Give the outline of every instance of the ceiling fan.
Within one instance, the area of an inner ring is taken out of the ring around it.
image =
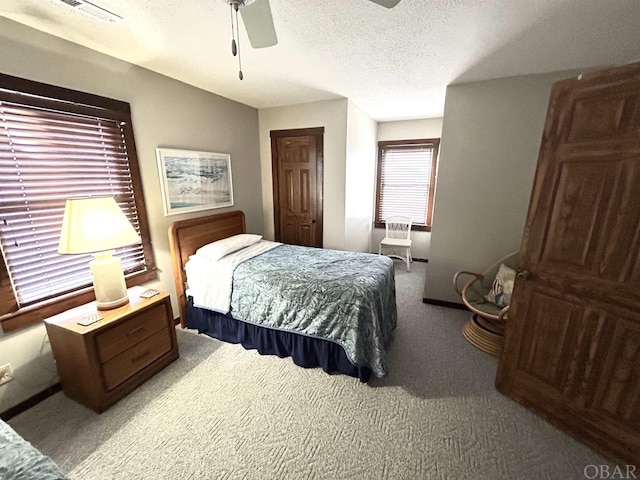
[[[239,57],[239,79],[243,80],[243,75],[241,67],[239,42],[238,31],[238,12],[240,12],[250,43],[253,48],[264,48],[276,45],[278,41],[272,16],[269,0],[224,0],[231,6],[232,40],[232,54]],[[401,0],[368,0],[374,3],[387,8],[394,8]]]

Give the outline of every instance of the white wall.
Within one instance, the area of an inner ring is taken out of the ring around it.
[[[398,121],[382,122],[378,122],[378,130],[377,141],[408,140],[412,139],[441,138],[443,118],[429,118],[427,119],[422,119]]]
[[[441,138],[443,118],[433,118],[431,119],[424,119],[404,121],[382,122],[378,123],[378,128],[377,141],[407,140],[414,139]],[[411,235],[412,241],[412,257],[419,259],[429,259],[431,232],[425,232],[413,231]],[[372,251],[377,253],[379,243],[384,237],[385,233],[384,229],[374,228],[372,234]]]
[[[323,163],[324,167],[323,245],[326,248],[345,250],[345,175],[346,167],[348,99],[339,99],[291,106],[263,109],[259,111],[259,126],[260,158],[262,173],[262,200],[264,232],[265,238],[273,239],[275,234],[274,229],[274,220],[270,131],[319,127],[324,127]]]
[[[437,182],[429,262],[427,266],[424,298],[459,303],[460,299],[453,289],[452,276],[459,270],[483,271],[506,254],[519,249],[530,196],[552,81],[571,76],[567,71],[548,74],[523,76],[449,86],[447,90]]]
[[[373,227],[375,186],[377,122],[363,112],[349,100],[348,110],[347,131],[345,211],[345,250],[364,252],[370,252],[372,248],[371,244]]]
[[[152,241],[160,277],[148,286],[171,292],[176,316],[177,312],[167,233],[169,225],[176,220],[239,208],[245,212],[248,230],[261,233],[263,228],[257,110],[65,41],[0,17],[0,72],[12,75],[126,101],[130,104]],[[155,150],[156,146],[229,153],[231,157],[235,206],[230,208],[185,215],[164,216]],[[57,381],[43,326],[39,325],[0,336],[0,365],[10,362],[16,371],[15,380],[0,387],[0,412],[32,396]]]

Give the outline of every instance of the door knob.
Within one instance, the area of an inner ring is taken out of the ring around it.
[[[523,281],[530,279],[532,276],[531,272],[527,270],[523,270],[519,272],[518,272],[516,276],[519,279]]]
[[[311,219],[310,222],[310,224],[312,224],[316,223],[316,220],[315,219]]]

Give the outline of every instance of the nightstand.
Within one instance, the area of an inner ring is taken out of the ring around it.
[[[75,308],[44,320],[64,393],[70,398],[99,413],[105,410],[179,357],[176,335],[169,294],[164,291],[150,298],[142,298],[138,295],[147,289],[141,287],[132,287],[128,291],[130,303],[116,309],[98,311],[94,302]],[[78,323],[90,315],[98,314],[103,319],[84,327]]]

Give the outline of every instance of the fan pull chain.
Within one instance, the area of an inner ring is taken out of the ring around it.
[[[238,52],[239,72],[239,79],[243,81],[243,75],[241,61],[241,55],[240,42],[238,24],[238,13],[236,8],[236,30],[237,34]]]
[[[230,5],[230,15],[232,30],[232,34],[231,51],[233,56],[237,56],[237,49],[235,37],[236,36],[235,32],[235,28],[233,16],[233,7],[234,6]]]
[[[238,56],[239,68],[239,79],[243,81],[243,75],[241,63],[240,44],[239,32],[238,23],[238,4],[234,4],[230,6],[231,10],[232,37],[231,49],[233,56]],[[235,11],[235,23],[234,20],[234,9]]]

